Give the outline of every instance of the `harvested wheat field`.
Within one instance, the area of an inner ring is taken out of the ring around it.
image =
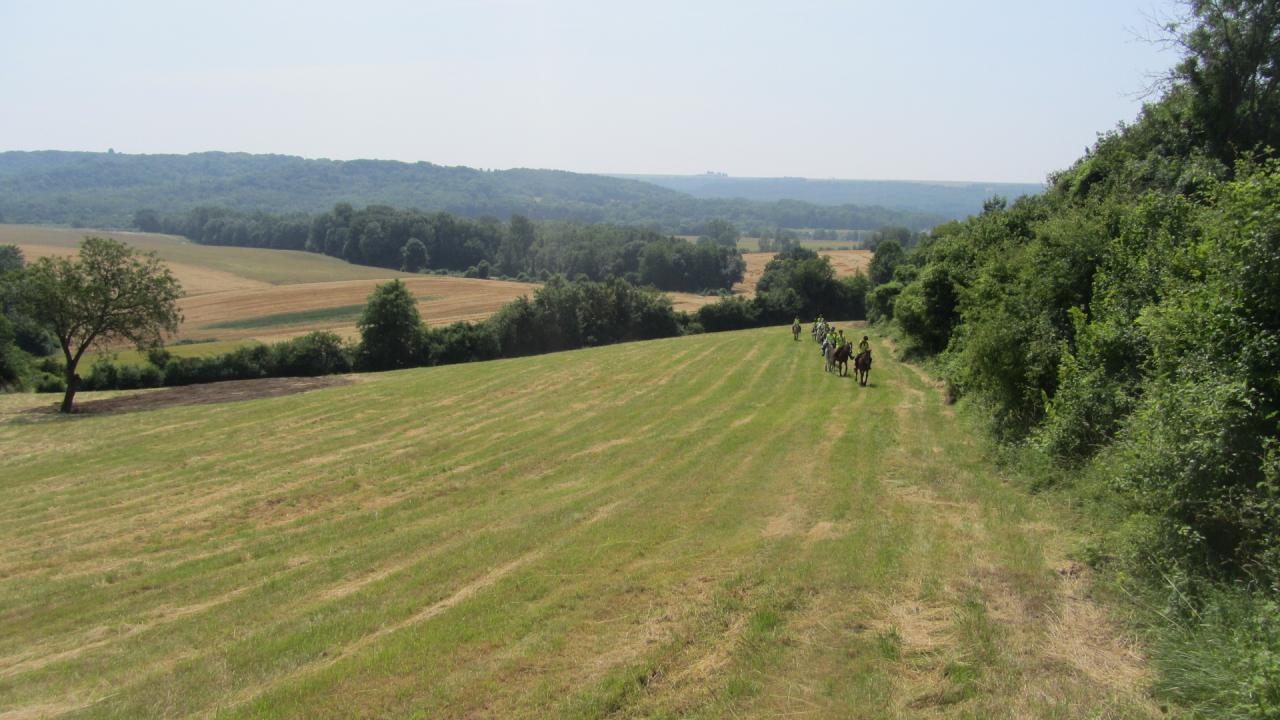
[[[187,297],[179,303],[185,318],[179,337],[215,338],[221,340],[252,338],[262,340],[287,338],[316,330],[328,330],[349,336],[356,333],[355,324],[369,295],[377,285],[387,280],[349,280],[337,282],[284,285]],[[428,325],[442,325],[462,320],[471,321],[482,320],[516,297],[533,294],[539,285],[504,281],[418,275],[401,278],[418,300],[418,307]]]
[[[188,295],[287,284],[410,277],[409,274],[381,268],[354,265],[336,258],[300,251],[200,245],[180,237],[149,233],[58,228],[20,225],[0,225],[0,244],[17,244],[30,259],[51,254],[72,254],[86,235],[109,237],[146,251],[153,251],[174,271]]]
[[[221,404],[132,406],[133,411],[70,417],[22,412],[41,398],[13,395],[0,405],[0,717],[387,718],[812,717],[918,718],[1154,718],[1142,655],[1088,593],[1088,573],[1067,561],[1063,512],[1001,477],[963,414],[948,406],[930,378],[878,348],[869,388],[824,372],[814,345],[779,328],[634,343],[510,360],[366,375],[354,384]]]

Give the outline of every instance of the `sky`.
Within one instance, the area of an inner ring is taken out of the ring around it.
[[[0,151],[49,149],[168,154],[215,150],[349,159],[378,158],[486,168],[535,167],[598,173],[691,174],[713,171],[737,176],[1037,182],[1072,163],[1101,133],[1137,116],[1146,88],[1178,59],[1172,51],[1150,41],[1154,20],[1177,14],[1172,0],[991,1],[834,1],[507,0],[312,2],[239,1],[86,2],[0,0]]]

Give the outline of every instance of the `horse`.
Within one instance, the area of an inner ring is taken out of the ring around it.
[[[792,326],[793,339],[796,341],[800,341],[800,335],[802,328],[799,322],[795,322]]]
[[[847,376],[848,370],[848,363],[852,350],[851,345],[846,343],[834,349],[831,353],[828,360],[829,364],[833,364],[837,367],[839,376],[843,377]]]
[[[860,385],[865,386],[869,384],[869,373],[872,363],[872,357],[870,351],[863,351],[857,355],[854,362],[855,368],[855,373],[859,381]]]

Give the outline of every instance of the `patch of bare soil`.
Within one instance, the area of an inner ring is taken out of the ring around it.
[[[226,381],[142,391],[99,400],[88,400],[76,403],[74,414],[95,414],[140,412],[176,406],[214,404],[291,395],[329,387],[349,385],[355,381],[349,376],[324,376],[319,377],[270,378],[251,380]],[[29,409],[27,413],[56,413],[58,408],[55,404]]]

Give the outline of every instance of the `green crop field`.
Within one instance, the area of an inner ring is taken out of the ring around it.
[[[68,418],[21,412],[48,398],[0,397],[0,717],[416,717],[420,718],[727,717],[1155,717],[1140,656],[1088,592],[1088,579],[1063,555],[1072,540],[1062,517],[995,470],[975,432],[921,371],[893,361],[880,346],[870,388],[823,372],[815,345],[774,329],[645,342],[513,360],[358,376],[354,384],[272,399]]]

